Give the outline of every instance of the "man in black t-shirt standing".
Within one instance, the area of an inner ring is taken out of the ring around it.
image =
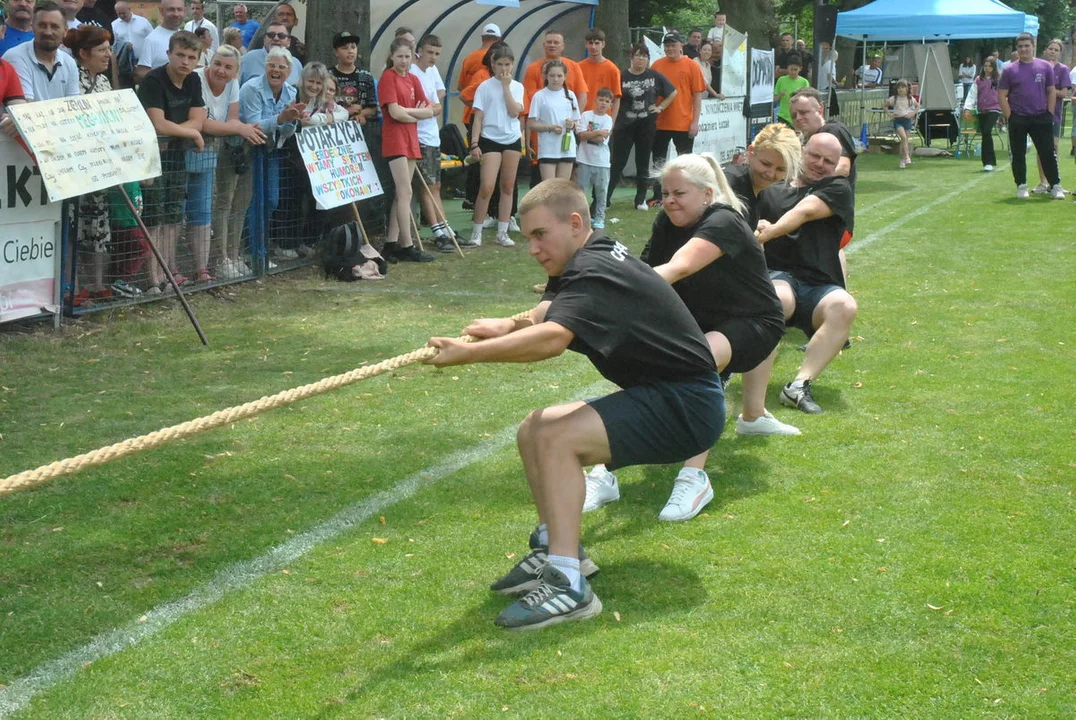
[[[696,322],[670,285],[616,241],[590,230],[588,200],[580,188],[566,179],[550,179],[533,188],[519,203],[521,230],[529,241],[530,252],[550,275],[544,299],[525,319],[487,319],[474,321],[464,332],[481,339],[473,344],[449,338],[431,338],[428,344],[440,350],[428,363],[441,366],[486,362],[532,362],[555,357],[567,349],[585,354],[604,377],[624,389],[597,400],[572,402],[531,412],[518,430],[518,449],[538,509],[539,527],[530,537],[531,552],[490,589],[503,594],[527,593],[498,616],[495,624],[511,629],[531,629],[566,621],[587,619],[601,612],[601,603],[585,579],[598,571],[579,543],[581,512],[585,494],[583,465],[602,463],[619,466],[683,461],[712,446],[724,425],[724,397],[711,352]]]
[[[770,186],[759,195],[758,239],[764,248],[771,278],[784,309],[786,324],[801,328],[810,337],[803,361],[794,379],[783,387],[780,400],[784,404],[814,415],[823,411],[812,396],[811,384],[843,347],[857,312],[857,304],[845,288],[845,278],[839,256],[841,237],[854,219],[854,195],[848,180],[834,174],[841,155],[841,144],[828,133],[818,133],[807,142],[799,175],[791,181]]]
[[[193,33],[179,30],[170,37],[168,52],[168,64],[149,70],[138,88],[138,96],[157,134],[161,152],[162,175],[144,189],[145,220],[151,241],[157,246],[174,275],[177,271],[176,248],[180,225],[183,221],[187,179],[184,152],[189,149],[200,152],[205,148],[201,130],[207,115],[199,77],[193,73],[201,51],[201,43]],[[151,285],[146,294],[162,293],[163,273],[155,262],[150,267]],[[187,279],[177,275],[177,283]]]

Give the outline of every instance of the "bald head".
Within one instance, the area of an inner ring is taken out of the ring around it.
[[[816,183],[825,178],[836,174],[836,169],[842,155],[842,147],[838,139],[833,135],[828,133],[817,133],[809,138],[803,150],[803,160],[800,172],[800,178],[801,184],[807,185]]]

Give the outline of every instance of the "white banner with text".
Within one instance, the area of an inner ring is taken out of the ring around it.
[[[310,180],[312,192],[318,209],[327,210],[352,202],[360,201],[382,194],[383,188],[377,176],[361,127],[357,122],[349,121],[317,127],[306,127],[297,134],[296,139],[298,148]]]

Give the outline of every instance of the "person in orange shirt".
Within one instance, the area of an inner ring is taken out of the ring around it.
[[[475,73],[483,69],[483,61],[490,47],[495,43],[501,40],[501,31],[498,25],[489,22],[483,29],[481,38],[482,42],[481,47],[473,51],[466,56],[463,62],[457,87],[458,91],[462,93],[473,82]]]
[[[666,98],[658,107],[661,112],[657,119],[652,154],[653,166],[660,167],[665,163],[668,151],[668,143],[672,140],[678,155],[692,153],[694,138],[698,132],[702,101],[707,86],[699,65],[684,55],[682,39],[678,32],[669,32],[663,38],[665,57],[654,62],[652,69],[666,77],[677,91],[672,98]],[[661,202],[661,188],[659,180],[655,185],[653,201]]]
[[[621,77],[619,68],[611,60],[604,58],[603,53],[606,42],[604,32],[597,28],[592,28],[585,34],[585,42],[588,53],[588,57],[578,64],[589,90],[588,94],[587,105],[583,110],[594,110],[597,92],[601,88],[608,88],[613,92],[614,100],[609,114],[615,123],[619,108],[621,96]]]
[[[565,46],[564,35],[554,28],[546,31],[543,44],[544,58],[533,62],[528,66],[523,82],[525,92],[524,99],[524,113],[519,117],[524,125],[524,136],[526,140],[526,148],[530,151],[529,157],[536,158],[537,141],[536,134],[529,134],[525,127],[526,117],[529,112],[532,96],[545,86],[542,70],[544,63],[550,60],[562,60],[567,69],[566,87],[574,93],[580,107],[585,107],[588,100],[588,86],[578,63],[562,56]],[[535,165],[531,172],[532,187],[539,182]]]

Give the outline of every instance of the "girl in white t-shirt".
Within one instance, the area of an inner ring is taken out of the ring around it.
[[[519,117],[523,110],[524,89],[522,84],[512,79],[514,56],[510,48],[505,45],[492,51],[489,62],[492,77],[483,82],[476,91],[472,105],[473,114],[471,157],[481,162],[479,191],[474,206],[472,232],[469,245],[481,245],[483,224],[494,188],[500,175],[500,198],[498,210],[497,243],[505,247],[512,247],[515,243],[507,236],[517,171],[521,155],[521,131]]]
[[[567,68],[561,60],[549,60],[543,66],[544,88],[535,93],[530,103],[528,130],[536,132],[538,140],[537,154],[541,179],[545,180],[554,177],[569,179],[576,155],[575,126],[581,112],[575,94],[566,87]]]

